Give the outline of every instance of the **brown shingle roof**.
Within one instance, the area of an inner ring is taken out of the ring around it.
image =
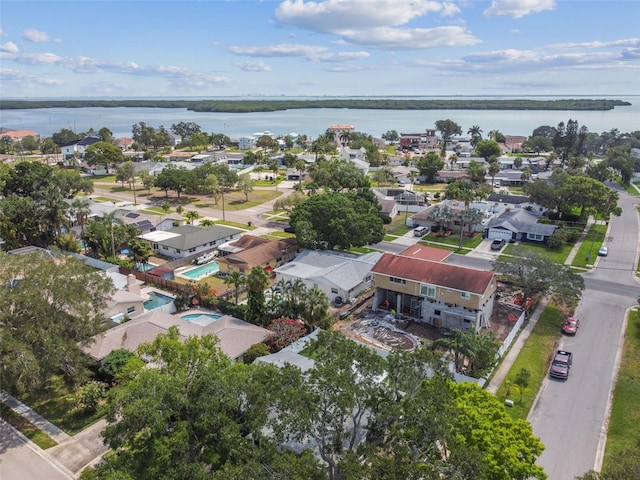
[[[491,283],[494,276],[493,272],[478,270],[441,263],[402,256],[388,253],[384,253],[380,260],[376,263],[371,271],[375,273],[458,290],[482,295]]]
[[[285,239],[268,241],[265,243],[261,243],[252,248],[248,248],[237,253],[227,255],[218,259],[218,263],[225,263],[229,265],[243,265],[245,269],[249,269],[255,266],[266,265],[282,256],[297,250],[297,243],[294,237]]]

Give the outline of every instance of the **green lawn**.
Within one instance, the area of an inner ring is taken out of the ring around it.
[[[518,246],[540,254],[547,258],[551,261],[557,263],[564,264],[574,245],[569,243],[561,248],[563,249],[555,250],[550,249],[545,246],[526,243],[517,243]],[[503,253],[507,255],[511,254],[514,244],[508,244]]]
[[[497,398],[504,402],[507,397],[514,401],[514,407],[506,409],[513,417],[525,420],[530,410],[547,373],[550,360],[561,335],[561,324],[566,314],[558,307],[549,304],[542,313],[537,323],[512,366],[505,381],[496,394]],[[522,368],[528,369],[531,373],[528,387],[522,393],[522,402],[517,387],[511,387],[511,394],[506,397],[508,382],[513,380],[516,375]]]
[[[101,418],[100,413],[86,414],[75,413],[74,408],[73,389],[67,385],[62,377],[58,376],[53,376],[44,388],[29,393],[19,397],[20,401],[28,405],[35,411],[52,423],[57,426],[70,435],[74,435]]]
[[[253,230],[257,228],[258,227],[252,226],[248,226],[247,224],[225,220],[226,221],[218,220],[213,223],[217,225],[221,225],[248,230]]]
[[[44,432],[39,429],[23,417],[12,410],[6,404],[0,404],[0,417],[19,431],[39,447],[44,450],[57,445],[57,442],[55,441]]]
[[[590,228],[588,233],[581,244],[579,249],[572,263],[572,266],[582,268],[588,268],[587,265],[592,265],[597,257],[597,252],[603,241],[607,229],[607,225],[595,224],[590,226]]]
[[[226,211],[238,211],[256,207],[266,202],[274,199],[282,195],[282,191],[260,190],[255,190],[248,195],[248,201],[242,192],[230,192],[225,194],[224,206]],[[217,204],[208,202],[213,202],[213,198],[204,200],[195,198],[189,200],[189,203],[196,207],[205,208],[211,208],[216,209],[222,212],[222,201],[220,198]]]
[[[605,471],[614,454],[631,447],[637,447],[640,436],[640,409],[638,408],[640,396],[640,311],[635,307],[629,314],[622,358],[617,380],[614,390],[613,401],[605,452],[604,467]]]

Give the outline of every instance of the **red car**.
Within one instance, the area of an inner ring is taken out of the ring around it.
[[[579,320],[575,318],[570,317],[568,318],[567,318],[562,327],[562,332],[565,334],[570,335],[574,335],[576,334],[579,327]]]

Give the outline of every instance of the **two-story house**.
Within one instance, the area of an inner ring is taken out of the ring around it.
[[[374,308],[393,310],[402,315],[438,328],[453,329],[468,329],[473,328],[478,331],[489,325],[494,305],[497,282],[493,272],[462,267],[425,259],[419,250],[398,254],[384,253],[372,269],[375,291],[373,303]]]

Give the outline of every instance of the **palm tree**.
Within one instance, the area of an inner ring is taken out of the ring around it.
[[[489,162],[488,172],[491,177],[491,184],[493,187],[494,183],[495,175],[497,174],[501,171],[501,167],[499,161]]]
[[[345,130],[340,133],[339,138],[342,144],[342,146],[344,146],[348,145],[349,141],[351,140],[352,136],[350,132]]]
[[[452,329],[450,337],[445,337],[437,339],[433,342],[432,347],[433,350],[438,350],[449,351],[453,354],[455,370],[458,372],[465,372],[465,363],[470,363],[473,359],[473,352],[471,347],[472,343],[472,336],[476,336],[473,330]]]
[[[264,291],[269,284],[269,276],[262,266],[259,265],[252,268],[247,278],[247,289],[248,293],[247,312],[247,319],[252,322],[261,324],[264,326],[268,320],[265,315],[265,300]]]
[[[90,206],[90,202],[86,199],[77,198],[73,200],[70,206],[70,213],[75,219],[76,224],[81,227],[81,236],[84,232],[84,227],[89,216],[91,212]]]
[[[294,167],[299,173],[299,191],[302,191],[302,180],[303,176],[307,169],[307,163],[303,159],[299,159],[295,162]]]
[[[238,303],[239,287],[246,284],[247,277],[238,270],[234,270],[227,275],[224,280],[224,283],[228,285],[234,285],[235,293],[235,304],[237,305]]]
[[[145,241],[141,240],[136,240],[131,243],[129,250],[130,250],[129,256],[139,270],[140,270],[143,265],[147,263],[147,262],[154,252],[151,244]]]
[[[311,326],[313,330],[327,317],[329,310],[329,302],[328,298],[324,292],[318,288],[314,287],[307,291],[305,297],[302,310],[301,308],[300,315],[307,325]]]
[[[205,227],[209,227],[215,225],[215,221],[211,219],[207,218],[206,218],[199,223],[200,226]]]
[[[200,218],[200,214],[198,212],[194,211],[191,210],[184,213],[184,217],[187,219],[187,223],[191,225],[195,222],[194,221]]]
[[[470,127],[467,133],[467,134],[471,135],[471,146],[475,148],[476,144],[481,140],[482,140],[482,132],[481,128],[477,125],[473,125],[475,126]]]
[[[103,215],[102,221],[107,227],[109,231],[110,237],[110,248],[113,259],[116,255],[116,248],[114,236],[114,229],[115,225],[122,225],[123,223],[121,219],[115,217],[115,212],[111,212]],[[103,255],[107,255],[107,251],[102,251]]]
[[[335,143],[336,135],[336,134],[335,130],[327,129],[325,132],[324,136],[332,143]]]

